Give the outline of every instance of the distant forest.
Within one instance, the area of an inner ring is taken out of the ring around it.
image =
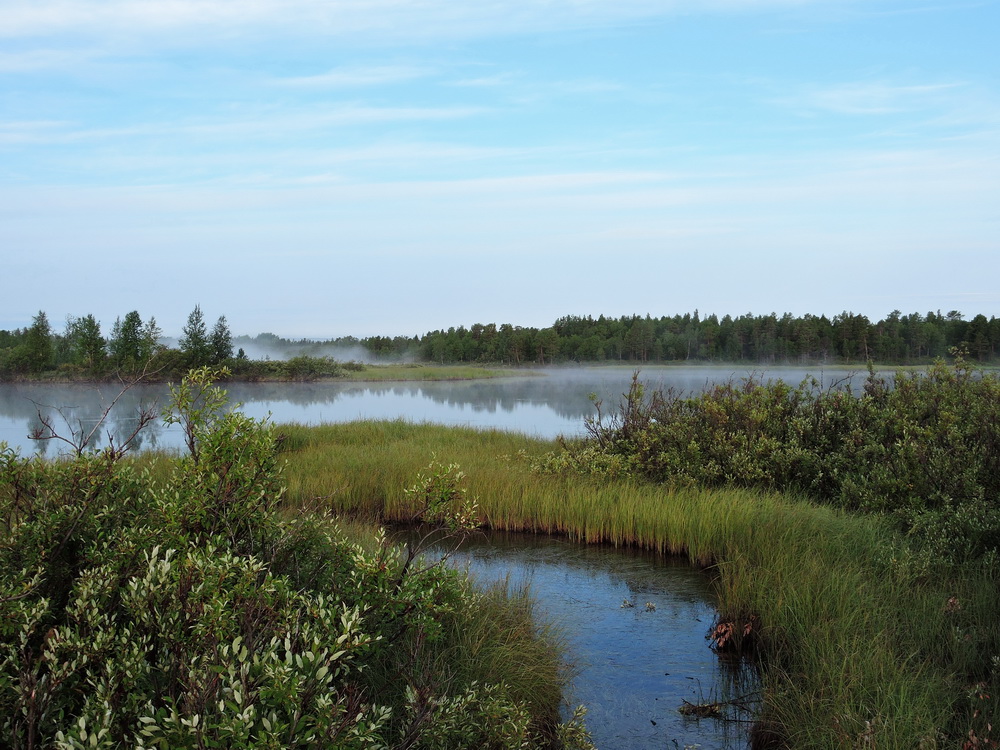
[[[523,327],[510,324],[481,324],[432,331],[420,336],[343,337],[328,341],[289,340],[270,334],[235,339],[241,345],[306,354],[321,354],[331,347],[345,351],[355,349],[375,359],[452,363],[493,363],[513,365],[608,362],[743,362],[767,364],[853,363],[916,364],[946,356],[952,347],[964,347],[977,361],[994,361],[1000,348],[1000,319],[979,314],[967,322],[959,311],[903,315],[899,310],[874,323],[865,316],[846,312],[833,317],[784,315],[700,316],[698,312],[656,318],[649,316],[596,317],[564,316],[545,328]]]
[[[334,374],[316,362],[339,360],[501,364],[512,366],[568,363],[733,362],[761,364],[862,363],[870,360],[882,364],[919,364],[947,355],[953,347],[963,348],[979,362],[994,362],[1000,349],[1000,319],[980,314],[968,321],[959,311],[903,314],[898,310],[875,322],[847,311],[834,317],[781,315],[701,316],[697,312],[669,317],[633,316],[612,317],[564,316],[545,329],[493,323],[431,331],[421,336],[343,337],[331,340],[287,339],[270,333],[233,337],[224,315],[209,329],[199,306],[191,312],[176,345],[168,345],[154,317],[144,321],[137,310],[117,319],[105,336],[93,315],[68,318],[62,331],[56,331],[42,310],[25,329],[0,330],[0,376],[7,379],[48,374],[69,377],[101,377],[112,373],[149,371],[169,375],[205,364],[228,364],[236,375],[282,375],[253,364],[281,360],[291,376]]]

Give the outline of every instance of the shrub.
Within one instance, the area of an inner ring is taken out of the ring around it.
[[[311,381],[321,377],[336,377],[342,375],[344,371],[340,364],[330,357],[313,357],[306,355],[300,355],[290,359],[283,363],[285,373],[289,379],[300,381]]]
[[[459,680],[422,664],[421,651],[445,640],[455,617],[467,617],[485,602],[458,574],[437,564],[408,571],[401,551],[381,537],[368,546],[348,541],[330,518],[308,514],[289,520],[279,513],[281,467],[271,426],[226,409],[223,392],[211,384],[220,373],[202,367],[173,389],[172,419],[185,425],[189,450],[160,481],[109,449],[52,462],[22,457],[0,445],[0,711],[0,731],[10,747],[108,748],[307,747],[461,747],[471,737],[489,747],[528,747],[542,744],[557,731],[551,713],[532,711],[502,682]]]
[[[951,368],[940,361],[925,372],[897,372],[892,388],[872,370],[859,396],[845,389],[821,390],[813,379],[794,387],[779,381],[764,382],[757,377],[719,385],[697,396],[685,398],[672,391],[647,393],[636,375],[619,409],[606,417],[601,411],[588,422],[589,440],[543,462],[550,467],[603,474],[622,470],[657,481],[678,484],[754,487],[795,492],[848,509],[888,514],[903,528],[956,559],[997,552],[1000,536],[1000,377],[972,370],[959,353]]]

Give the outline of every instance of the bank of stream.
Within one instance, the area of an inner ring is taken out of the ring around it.
[[[757,687],[752,667],[714,654],[707,638],[717,615],[706,576],[683,558],[659,555],[635,549],[576,543],[564,537],[518,533],[480,532],[471,535],[450,558],[451,565],[467,568],[472,578],[485,587],[499,580],[514,588],[528,586],[540,617],[556,626],[564,644],[566,659],[573,676],[566,690],[564,711],[567,716],[578,703],[587,707],[586,724],[597,748],[697,748],[719,750],[747,747],[752,708],[757,704]],[[691,707],[717,705],[718,716],[697,717]],[[434,547],[429,554],[445,551]]]

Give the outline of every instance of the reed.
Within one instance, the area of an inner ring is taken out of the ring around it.
[[[477,498],[482,522],[495,528],[562,534],[587,542],[639,546],[667,554],[684,554],[708,571],[718,593],[721,616],[750,625],[760,653],[766,697],[762,718],[779,729],[792,747],[862,747],[899,748],[951,746],[971,729],[989,740],[985,723],[972,717],[978,707],[981,717],[1000,712],[996,698],[982,698],[998,680],[989,658],[1000,653],[1000,630],[994,614],[998,591],[988,564],[959,568],[918,556],[901,538],[874,517],[853,515],[793,497],[750,490],[671,489],[630,480],[601,480],[583,476],[539,474],[531,465],[557,445],[510,434],[413,424],[397,421],[310,427],[283,425],[289,507],[319,505],[376,521],[404,520],[410,511],[403,490],[432,459],[459,463],[468,476],[468,492]]]

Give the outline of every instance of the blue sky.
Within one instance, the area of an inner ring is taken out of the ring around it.
[[[563,314],[806,313],[833,315],[848,309],[878,319],[892,310],[1000,314],[1000,3],[926,0],[196,0],[3,0],[0,18],[0,241],[5,281],[0,328],[22,327],[41,308],[59,328],[67,315],[95,314],[108,331],[115,318],[135,309],[175,336],[196,303],[210,321],[225,314],[235,334],[269,331],[288,336],[411,335],[453,325],[492,322],[544,326]]]

